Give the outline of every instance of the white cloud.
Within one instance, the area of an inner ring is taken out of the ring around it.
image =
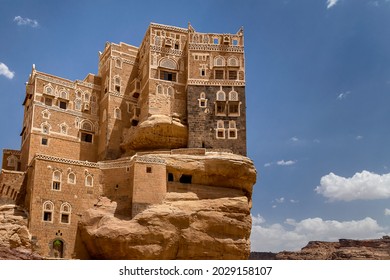
[[[289,139],[293,142],[298,142],[299,140],[299,138],[295,137],[293,137]]]
[[[363,138],[363,136],[359,135],[354,138],[357,140],[362,140]]]
[[[17,24],[18,25],[28,25],[34,28],[38,27],[39,25],[39,24],[37,20],[30,19],[28,18],[24,18],[20,16],[16,16],[14,19],[14,20]]]
[[[384,215],[386,216],[390,216],[390,209],[386,208],[384,211]]]
[[[295,203],[299,203],[299,201],[298,200],[290,199],[290,203],[297,204]]]
[[[273,164],[271,162],[270,163],[266,163],[265,162],[264,167],[269,167]]]
[[[337,96],[337,100],[342,100],[347,98],[347,96],[352,92],[348,91],[347,92],[343,92],[341,93]]]
[[[277,160],[277,165],[284,166],[294,165],[296,162],[297,161],[291,160],[286,160],[288,161],[283,160],[279,160],[278,162]]]
[[[278,197],[275,201],[278,203],[284,203],[285,202],[285,198],[283,197],[279,198]]]
[[[341,238],[359,239],[378,238],[387,234],[383,232],[385,229],[378,225],[377,221],[368,217],[364,219],[356,221],[347,221],[323,220],[320,218],[309,218],[298,222],[292,219],[286,219],[284,224],[275,223],[271,225],[267,225],[265,219],[259,215],[256,217],[252,217],[253,221],[252,225],[251,242],[251,250],[265,252],[269,251],[274,252],[279,252],[284,250],[293,251],[299,250],[303,247],[310,241],[336,241]]]
[[[364,200],[383,199],[390,198],[390,173],[381,175],[369,172],[364,170],[360,173],[355,174],[349,178],[342,177],[331,173],[322,177],[320,181],[320,185],[315,188],[316,192],[332,200],[341,200],[345,201],[360,200]]]
[[[2,75],[9,79],[13,79],[14,75],[14,72],[10,71],[8,67],[8,66],[3,63],[0,62],[0,75]]]
[[[327,0],[327,9],[329,9],[337,4],[338,0]]]

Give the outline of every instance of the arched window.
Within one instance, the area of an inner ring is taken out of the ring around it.
[[[236,122],[234,121],[229,121],[229,125],[228,136],[229,139],[237,139],[237,135]]]
[[[168,58],[162,58],[159,64],[160,67],[169,69],[176,70],[178,69],[176,61],[172,59]]]
[[[63,134],[67,134],[68,128],[67,124],[65,123],[64,123],[60,125],[60,133]]]
[[[237,58],[235,57],[229,57],[228,60],[228,66],[236,67],[239,66],[239,63]]]
[[[163,86],[161,85],[157,85],[156,88],[156,93],[159,94],[163,94]]]
[[[87,91],[84,95],[84,102],[90,102],[90,95]]]
[[[200,98],[198,99],[199,103],[199,107],[203,108],[207,107],[207,103],[208,99],[207,101],[206,96],[204,92],[201,92],[200,94]]]
[[[77,90],[76,93],[76,98],[77,98],[81,99],[82,97],[82,92],[79,90]]]
[[[114,87],[116,92],[120,93],[121,87],[121,78],[119,76],[115,76],[114,79]]]
[[[12,155],[8,157],[7,160],[7,165],[10,167],[16,167],[17,165],[17,158],[13,155]]]
[[[60,222],[64,224],[70,224],[71,209],[71,205],[69,203],[65,202],[61,205],[60,212]]]
[[[216,138],[219,139],[225,139],[225,134],[224,121],[220,120],[217,121]]]
[[[76,175],[72,172],[71,171],[68,175],[68,180],[67,180],[69,184],[76,184]]]
[[[50,201],[45,201],[43,204],[43,221],[49,222],[53,222],[53,220],[54,204]]]
[[[233,91],[229,92],[229,101],[238,101],[238,93],[236,91]]]
[[[81,111],[81,107],[83,106],[81,106],[82,102],[81,99],[76,99],[74,103],[75,105],[75,110]]]
[[[85,186],[90,187],[94,186],[93,185],[93,177],[91,175],[87,175],[85,178]]]
[[[61,187],[61,180],[62,174],[59,170],[55,170],[53,173],[52,178],[52,190],[55,190],[60,191]]]
[[[119,119],[121,119],[121,112],[120,108],[116,107],[114,110],[114,118]]]
[[[225,59],[221,56],[217,56],[219,57],[215,57],[214,62],[214,66],[220,67],[225,66]]]
[[[68,95],[67,91],[63,89],[63,90],[60,91],[59,96],[60,98],[64,99],[68,99]]]
[[[44,93],[48,94],[49,95],[54,95],[54,90],[51,84],[49,84],[45,86],[44,89]]]
[[[47,134],[49,134],[50,130],[50,125],[47,123],[43,123],[42,125],[41,123],[42,133]]]
[[[167,89],[167,95],[172,96],[174,95],[174,91],[173,87],[169,86]]]
[[[121,59],[117,58],[115,64],[116,67],[121,68],[122,68],[122,63]]]
[[[217,101],[224,101],[226,100],[226,96],[225,92],[221,91],[218,91],[217,94]]]
[[[86,121],[83,121],[81,125],[81,129],[87,131],[93,131],[93,127],[92,123],[89,123],[91,122],[84,120]]]

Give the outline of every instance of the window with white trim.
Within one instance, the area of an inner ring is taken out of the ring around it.
[[[223,120],[219,120],[217,121],[216,138],[219,139],[225,139],[225,133],[224,122]]]
[[[43,213],[42,217],[43,221],[49,222],[53,222],[53,220],[54,204],[50,201],[45,201],[43,204]]]
[[[70,184],[76,184],[76,177],[75,173],[71,172],[68,174],[68,178],[67,182]]]
[[[93,179],[92,175],[87,175],[85,178],[85,186],[90,187],[94,186],[93,185]]]
[[[225,59],[221,56],[217,56],[216,58],[215,56],[214,62],[214,66],[221,67],[225,66]]]
[[[52,190],[55,190],[60,191],[61,189],[61,180],[62,174],[59,170],[55,170],[53,173],[52,178]]]
[[[207,103],[208,99],[207,101],[206,96],[204,92],[200,93],[200,98],[198,99],[199,103],[199,107],[201,108],[205,108],[207,107]]]
[[[65,202],[61,205],[60,212],[60,223],[65,224],[70,224],[71,210],[71,205],[69,203]]]
[[[234,121],[229,121],[228,138],[229,139],[237,139],[237,135],[236,122]]]
[[[120,121],[121,117],[121,112],[120,108],[116,107],[114,110],[114,117],[115,119],[119,119]]]

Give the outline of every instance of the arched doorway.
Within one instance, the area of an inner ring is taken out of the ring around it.
[[[56,258],[63,258],[64,248],[64,244],[62,240],[58,239],[57,239],[52,242],[53,257]]]

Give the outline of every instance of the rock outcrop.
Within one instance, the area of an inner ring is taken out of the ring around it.
[[[166,149],[183,148],[187,146],[188,130],[187,126],[181,123],[179,119],[163,115],[152,115],[146,120],[134,127],[132,127],[124,132],[124,140],[121,146],[125,151],[140,150]]]
[[[0,247],[19,248],[31,248],[31,237],[29,232],[27,228],[27,214],[21,207],[11,204],[9,205],[4,205],[0,206]]]
[[[192,181],[190,185],[178,182],[168,182],[167,189],[164,200],[159,204],[152,205],[131,219],[127,217],[119,217],[115,215],[115,201],[110,202],[107,198],[102,198],[95,208],[85,212],[79,225],[81,237],[91,258],[104,259],[248,259],[250,251],[250,243],[251,219],[250,212],[252,188],[256,180],[256,171],[251,161],[247,157],[224,153],[206,153],[206,155],[195,155],[165,154],[153,155],[165,160],[167,171],[176,176],[180,174],[192,174]]]
[[[312,241],[300,251],[296,252],[286,252],[288,251],[281,252],[276,255],[276,259],[283,260],[386,260],[390,259],[390,238],[386,236],[381,239],[361,240],[340,239],[339,242],[334,242]]]

